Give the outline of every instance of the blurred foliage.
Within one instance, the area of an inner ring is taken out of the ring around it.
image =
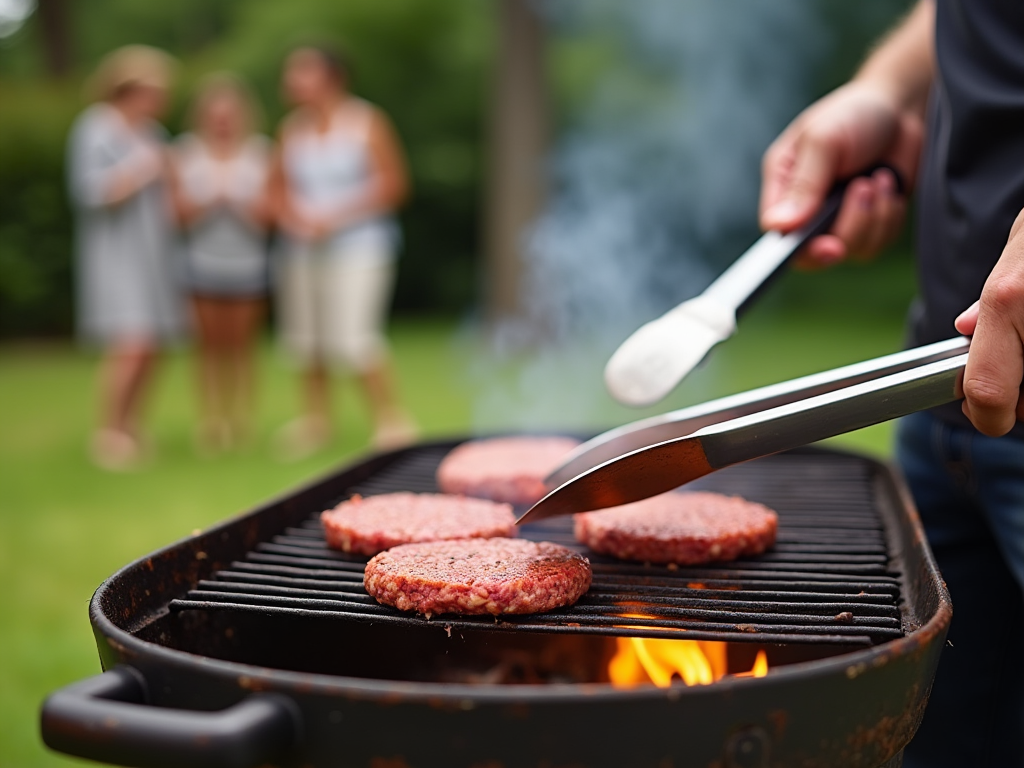
[[[475,0],[409,0],[326,2],[319,0],[248,0],[185,0],[164,4],[139,3],[132,0],[94,0],[67,5],[75,74],[61,82],[45,75],[37,19],[0,46],[0,336],[68,332],[72,321],[71,219],[64,186],[64,144],[69,123],[83,106],[80,83],[103,54],[120,45],[140,42],[162,47],[180,57],[182,65],[169,127],[178,131],[189,94],[198,78],[212,69],[233,69],[252,81],[265,106],[269,132],[285,111],[278,97],[280,66],[289,49],[305,41],[338,41],[354,61],[353,91],[382,107],[391,117],[404,143],[414,183],[414,197],[401,215],[406,243],[395,304],[399,310],[461,312],[470,301],[476,284],[484,86],[489,70],[490,6]]]
[[[806,94],[807,102],[824,94],[849,78],[866,56],[872,45],[914,5],[917,0],[861,0],[855,3],[822,3],[815,0],[802,0],[806,14],[805,32],[809,37],[805,50],[793,52],[806,57],[808,50],[819,51],[811,77],[812,91]],[[624,59],[635,55],[615,28],[579,36],[559,22],[558,6],[585,3],[589,0],[547,0],[553,4],[552,25],[556,41],[552,47],[550,72],[556,97],[556,108],[563,123],[584,111],[588,97],[600,80],[621,67]],[[688,0],[675,0],[683,4]]]
[[[59,84],[22,83],[0,82],[1,125],[0,136],[0,335],[19,333],[51,333],[64,331],[70,327],[72,308],[71,298],[72,284],[70,250],[72,233],[70,212],[63,184],[63,147],[67,129],[78,107],[75,89]]]
[[[35,17],[17,34],[0,42],[0,336],[65,333],[72,325],[72,229],[63,180],[64,142],[68,125],[82,106],[81,81],[104,53],[119,45],[138,42],[160,46],[180,57],[183,66],[168,127],[178,130],[188,95],[197,79],[212,69],[233,69],[251,80],[265,105],[268,132],[284,112],[277,93],[280,65],[288,49],[306,40],[340,40],[354,61],[354,90],[390,114],[405,145],[414,182],[414,196],[402,214],[406,243],[396,298],[398,311],[460,313],[473,303],[478,275],[486,90],[493,48],[492,3],[479,0],[347,0],[338,3],[325,0],[177,0],[173,3],[141,3],[136,0],[71,1],[59,4],[64,8],[74,74],[60,80],[46,75],[42,29]],[[866,46],[908,6],[908,0],[884,0],[823,4],[807,0],[807,10],[826,53],[815,70],[817,93],[835,86],[855,68]],[[550,67],[556,131],[568,128],[596,82],[626,54],[608,41],[559,35],[550,49]]]

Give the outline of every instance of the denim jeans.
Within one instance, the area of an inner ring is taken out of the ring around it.
[[[953,619],[922,725],[906,752],[904,768],[1024,768],[1024,440],[1015,437],[989,438],[972,429],[952,426],[925,412],[902,419],[897,432],[897,457],[910,487],[937,563],[953,600]]]

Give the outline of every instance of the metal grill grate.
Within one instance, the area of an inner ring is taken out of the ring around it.
[[[869,463],[852,456],[793,452],[728,469],[696,483],[692,487],[742,495],[779,511],[778,541],[774,549],[760,556],[721,564],[677,568],[623,562],[592,553],[575,542],[568,517],[523,526],[521,537],[555,542],[586,552],[592,563],[594,576],[591,590],[574,606],[543,614],[517,617],[434,617],[431,622],[446,629],[518,630],[781,643],[877,644],[903,635],[899,610],[900,582],[888,553]],[[428,621],[379,604],[362,589],[364,558],[330,550],[324,541],[316,509],[306,523],[274,537],[170,604],[171,610],[229,610],[393,624]],[[423,492],[437,491],[433,475],[446,450],[432,447],[401,455],[383,470],[350,488],[343,498],[404,490]]]

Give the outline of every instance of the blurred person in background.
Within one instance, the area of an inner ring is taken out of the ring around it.
[[[216,453],[245,443],[250,436],[253,405],[255,343],[264,314],[268,277],[266,235],[269,216],[267,189],[270,159],[270,140],[255,132],[259,109],[249,88],[235,75],[224,73],[209,76],[199,87],[189,114],[191,131],[181,136],[173,146],[171,185],[178,220],[184,233],[185,279],[189,293],[198,350],[197,368],[201,423],[197,442],[202,453]]]
[[[181,331],[181,309],[172,267],[170,210],[166,192],[165,130],[156,122],[164,113],[175,62],[161,50],[137,45],[120,48],[103,58],[89,85],[97,101],[79,116],[70,132],[68,152],[69,194],[77,214],[77,248],[78,330],[83,339],[104,346],[99,379],[99,425],[91,441],[91,454],[97,465],[114,470],[131,468],[144,456],[144,445],[140,429],[141,412],[159,349]]]
[[[911,343],[918,346],[963,333],[973,337],[964,378],[965,402],[906,417],[897,428],[897,454],[956,610],[921,727],[905,752],[905,768],[1024,768],[1024,446],[1024,3],[995,0],[919,0],[910,15],[870,56],[852,80],[808,108],[778,138],[765,155],[761,223],[765,229],[793,230],[808,222],[834,182],[883,161],[918,183],[917,249],[919,294],[910,315]],[[874,255],[900,231],[907,205],[889,170],[851,182],[831,233],[809,242],[805,259],[831,264],[849,255]]]
[[[395,447],[413,440],[416,428],[399,403],[384,330],[395,278],[399,234],[392,214],[407,196],[408,182],[401,149],[389,121],[379,109],[348,92],[348,70],[337,52],[323,47],[302,47],[291,53],[284,64],[283,95],[295,108],[282,124],[272,180],[272,192],[277,221],[287,241],[279,276],[279,317],[282,340],[288,352],[304,367],[305,413],[278,434],[277,447],[284,458],[299,458],[321,449],[331,437],[330,370],[341,365],[355,372],[369,401],[374,423],[373,444],[379,448]]]

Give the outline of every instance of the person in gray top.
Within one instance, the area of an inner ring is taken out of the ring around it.
[[[143,456],[138,420],[159,347],[179,334],[182,320],[171,260],[171,226],[165,186],[164,130],[156,121],[164,113],[174,61],[165,53],[145,46],[130,46],[113,51],[102,61],[90,85],[100,100],[83,111],[71,130],[68,151],[69,192],[77,215],[77,245],[78,327],[80,337],[105,348],[100,375],[100,423],[90,446],[95,462],[108,469],[127,469]]]
[[[257,108],[254,98],[240,79],[225,72],[209,76],[197,92],[191,111],[192,130],[177,139],[172,154],[171,188],[178,220],[184,231],[185,271],[198,347],[199,390],[202,420],[198,436],[200,450],[210,453],[228,449],[247,441],[252,408],[254,346],[264,313],[267,282],[267,250],[265,241],[268,218],[267,183],[271,148],[269,139],[253,131]]]

